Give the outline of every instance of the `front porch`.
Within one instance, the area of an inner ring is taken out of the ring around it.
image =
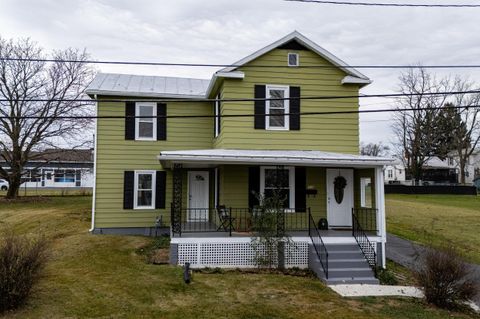
[[[286,267],[308,267],[317,269],[327,279],[340,271],[346,271],[352,267],[340,268],[345,258],[354,265],[362,265],[364,273],[376,271],[377,264],[385,267],[385,226],[383,180],[383,164],[388,160],[369,157],[311,151],[265,151],[201,150],[191,151],[163,152],[159,157],[163,166],[172,168],[173,186],[171,209],[171,225],[172,243],[177,250],[173,257],[175,264],[191,263],[192,267],[254,267],[253,258],[255,252],[251,246],[251,240],[257,233],[255,218],[271,213],[261,205],[262,198],[268,198],[274,191],[282,194],[284,208],[276,213],[275,228],[289,235],[294,246],[285,248],[291,255],[285,262]],[[329,266],[337,268],[329,271]]]

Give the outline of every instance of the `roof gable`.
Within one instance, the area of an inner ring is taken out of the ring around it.
[[[342,60],[309,39],[297,31],[294,31],[284,37],[232,64],[234,66],[221,69],[221,70],[216,73],[222,73],[231,72],[246,64],[271,51],[278,48],[282,49],[311,50],[334,65],[345,72],[349,78],[341,83],[351,83],[347,80],[355,77],[355,84],[368,84],[372,81],[366,76],[357,70],[349,66]]]

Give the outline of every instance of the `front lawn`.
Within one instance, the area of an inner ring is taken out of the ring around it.
[[[472,262],[480,263],[480,196],[438,195],[411,195],[389,194],[386,198],[387,231],[391,233],[420,243],[437,245],[452,244],[456,247]]]
[[[26,305],[18,311],[6,314],[4,318],[226,318],[424,318],[473,318],[473,315],[446,312],[426,305],[421,301],[413,299],[391,298],[363,298],[351,299],[341,298],[315,278],[290,276],[275,274],[248,274],[236,271],[221,273],[194,273],[193,281],[189,286],[183,283],[182,268],[172,266],[146,264],[144,255],[138,254],[139,248],[151,244],[151,239],[142,237],[94,235],[88,234],[91,197],[56,197],[29,203],[8,203],[0,201],[0,222],[3,227],[10,227],[21,233],[41,233],[51,240],[51,256],[43,276]]]

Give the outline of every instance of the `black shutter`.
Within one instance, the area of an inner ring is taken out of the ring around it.
[[[300,87],[292,86],[290,88],[290,98],[296,98],[294,99],[290,99],[290,113],[300,113]],[[290,115],[289,122],[290,120],[290,130],[300,130],[300,115]]]
[[[306,210],[306,168],[304,167],[295,167],[295,208],[297,212],[305,212]]]
[[[156,178],[155,199],[155,208],[157,209],[161,209],[165,208],[166,182],[166,171],[156,171]]]
[[[254,115],[255,113],[254,128],[257,129],[265,129],[265,124],[266,116],[265,118],[266,108],[266,104],[265,100],[266,94],[266,86],[264,85],[255,85],[254,91],[254,95],[255,99],[263,99],[261,100],[255,100],[254,105]]]
[[[126,102],[125,107],[125,140],[134,140],[135,138],[135,102]]]
[[[221,103],[220,101],[216,102],[218,103],[218,118],[217,131],[218,135],[220,134],[221,130]],[[217,99],[220,99],[220,96],[218,96]]]
[[[125,171],[124,174],[124,189],[123,208],[126,209],[133,209],[134,193],[134,171]]]
[[[166,140],[167,138],[167,118],[165,117],[167,114],[167,105],[164,103],[157,103],[157,140]]]
[[[248,189],[248,193],[249,207],[252,208],[255,206],[259,205],[259,201],[257,196],[259,195],[260,189],[260,168],[258,167],[249,167],[249,175],[248,180],[249,184]]]

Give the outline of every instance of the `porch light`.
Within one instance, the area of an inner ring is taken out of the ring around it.
[[[313,196],[314,198],[317,195],[318,191],[315,187],[316,186],[310,185],[306,187],[306,193],[307,197]]]

